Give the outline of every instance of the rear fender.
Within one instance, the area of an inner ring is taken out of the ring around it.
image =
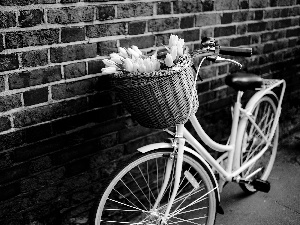
[[[211,168],[208,163],[204,160],[202,156],[195,151],[190,148],[189,148],[186,146],[184,146],[184,151],[188,152],[193,155],[203,163],[201,164],[210,177],[212,181],[213,185],[215,189],[215,193],[217,197],[217,210],[219,209],[220,199],[220,194],[219,190],[218,183],[214,174]],[[172,149],[173,148],[174,148],[171,143],[157,143],[153,144],[147,145],[137,149],[139,152],[144,153],[159,149],[168,148]]]

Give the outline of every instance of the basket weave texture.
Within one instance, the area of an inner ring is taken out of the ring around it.
[[[199,105],[196,91],[194,87],[194,75],[192,65],[192,59],[188,54],[180,57],[177,63],[170,69],[157,71],[149,73],[126,73],[122,72],[112,75],[112,84],[119,97],[133,117],[135,119],[144,127],[160,129],[168,128],[177,124],[184,124],[188,120],[190,116],[196,113]]]

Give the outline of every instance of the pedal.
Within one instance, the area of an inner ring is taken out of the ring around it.
[[[271,187],[270,182],[259,179],[256,179],[252,181],[251,180],[250,185],[251,185],[258,191],[259,191],[267,193],[269,192]]]

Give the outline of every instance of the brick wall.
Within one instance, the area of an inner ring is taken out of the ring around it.
[[[239,58],[247,70],[265,77],[285,78],[288,84],[282,119],[282,134],[285,135],[299,127],[300,78],[299,71],[300,0],[217,0],[169,0],[165,1],[151,0],[142,1],[134,0],[117,1],[101,0],[0,0],[0,6],[0,224],[33,224],[37,221],[43,224],[67,224],[74,218],[85,215],[102,187],[103,182],[117,165],[119,159],[129,157],[138,146],[162,140],[166,137],[162,132],[141,127],[133,120],[114,94],[110,92],[109,80],[100,74],[103,64],[101,60],[120,46],[127,47],[134,44],[145,50],[149,50],[166,43],[170,34],[176,34],[185,39],[191,49],[198,48],[202,36],[214,36],[222,45],[239,46],[251,46],[254,50],[254,55],[249,59]],[[208,133],[218,140],[222,140],[229,132],[229,111],[226,111],[231,104],[234,92],[224,85],[224,76],[238,69],[226,63],[212,64],[207,63],[201,71],[204,81],[198,83],[200,110],[197,114]]]

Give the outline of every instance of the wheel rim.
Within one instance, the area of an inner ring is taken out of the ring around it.
[[[271,144],[266,151],[262,157],[260,158],[246,170],[242,174],[243,179],[259,169],[262,169],[252,177],[251,180],[258,179],[267,180],[272,168],[274,163],[277,150],[278,137],[279,133],[278,126],[271,141]],[[270,134],[271,128],[272,128],[276,112],[276,107],[273,101],[269,97],[265,97],[257,104],[253,111],[253,117],[255,121],[262,131],[269,140]],[[265,146],[266,142],[259,133],[254,127],[251,122],[248,121],[246,127],[245,134],[243,138],[242,150],[241,165],[247,162],[260,152]],[[250,191],[257,191],[250,185],[244,185]]]
[[[139,225],[148,224],[213,224],[214,219],[215,197],[214,192],[208,191],[214,189],[207,174],[204,172],[203,168],[199,168],[198,164],[190,157],[184,157],[183,173],[181,177],[179,190],[167,221],[162,221],[167,202],[170,197],[174,178],[172,171],[170,181],[160,204],[157,209],[152,209],[162,184],[165,171],[164,169],[170,153],[154,153],[141,158],[133,164],[130,165],[130,172],[126,172],[125,168],[114,180],[119,182],[110,185],[104,194],[97,210],[96,224],[135,224]],[[189,180],[191,175],[199,184],[199,188],[195,188]],[[206,177],[202,178],[202,173],[206,174]]]

